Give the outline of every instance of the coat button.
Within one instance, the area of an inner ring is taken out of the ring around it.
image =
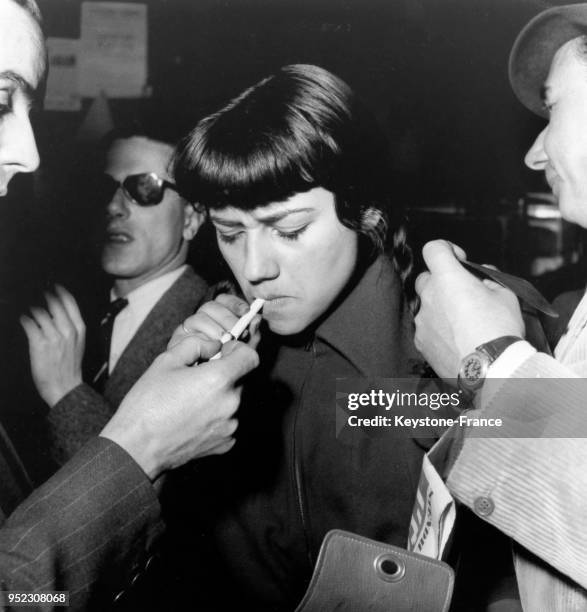
[[[474,502],[474,510],[479,516],[486,517],[492,514],[495,508],[493,500],[489,497],[477,497]]]
[[[145,565],[145,571],[147,571],[152,570],[158,559],[158,555],[156,554],[152,554],[148,559]]]
[[[138,573],[134,574],[130,582],[131,586],[135,587],[138,581],[139,581],[141,577],[141,573],[140,572],[136,572]]]

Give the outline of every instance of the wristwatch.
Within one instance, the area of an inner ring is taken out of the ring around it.
[[[507,347],[516,342],[523,339],[515,336],[503,336],[478,346],[474,351],[463,358],[458,375],[458,388],[469,397],[472,397],[482,386],[485,380],[489,366],[500,356]]]

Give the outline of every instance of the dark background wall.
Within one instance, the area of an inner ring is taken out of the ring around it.
[[[547,4],[537,0],[191,0],[148,0],[150,82],[154,92],[154,106],[162,117],[170,113],[190,123],[247,86],[286,63],[305,62],[320,64],[341,76],[366,98],[392,140],[395,157],[395,184],[401,187],[405,198],[436,203],[447,199],[514,194],[526,188],[529,180],[520,163],[520,156],[538,125],[511,95],[506,72],[507,57],[513,40],[523,24]],[[41,0],[48,35],[79,37],[79,0]],[[60,124],[53,112],[42,120]]]

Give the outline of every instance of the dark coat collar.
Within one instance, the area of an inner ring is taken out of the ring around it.
[[[413,344],[413,320],[406,303],[400,280],[387,256],[381,255],[368,267],[360,279],[347,296],[316,330],[316,336],[326,342],[343,355],[365,376],[400,377],[414,375],[422,359]]]

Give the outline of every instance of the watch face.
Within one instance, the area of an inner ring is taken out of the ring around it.
[[[476,390],[483,384],[489,364],[489,360],[487,356],[480,352],[474,352],[466,357],[463,361],[459,375],[459,385],[468,390]]]
[[[480,359],[475,356],[468,359],[463,365],[463,377],[471,381],[474,381],[482,377],[483,373],[483,365]]]

